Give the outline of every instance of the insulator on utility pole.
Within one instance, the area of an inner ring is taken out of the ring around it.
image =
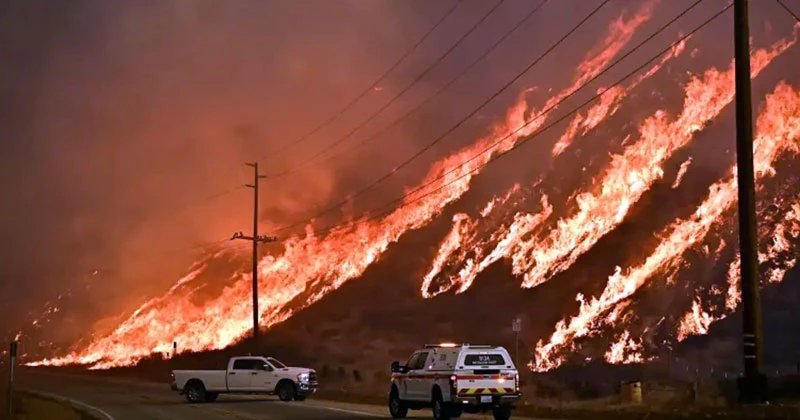
[[[253,317],[253,347],[256,355],[259,350],[259,322],[258,299],[258,244],[278,241],[276,237],[261,235],[258,234],[259,199],[259,180],[267,177],[258,173],[258,162],[246,163],[246,165],[252,167],[254,171],[254,179],[253,184],[247,184],[246,186],[253,189],[254,193],[253,210],[253,231],[252,236],[247,236],[241,231],[233,234],[231,240],[241,239],[251,241],[252,243],[252,295]]]

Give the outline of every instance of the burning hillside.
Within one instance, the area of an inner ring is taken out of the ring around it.
[[[474,217],[464,212],[452,216],[453,224],[433,255],[423,255],[429,268],[419,276],[420,299],[444,299],[447,292],[464,293],[474,285],[479,275],[497,262],[506,262],[524,290],[559,282],[605,239],[633,216],[638,204],[663,181],[674,192],[698,187],[683,180],[700,164],[684,158],[673,162],[727,110],[734,97],[733,66],[698,68],[689,50],[703,50],[694,33],[679,36],[629,77],[601,88],[588,106],[559,114],[569,99],[622,60],[653,16],[654,2],[648,2],[640,9],[611,23],[601,41],[577,63],[571,82],[536,106],[525,89],[490,134],[435,162],[417,187],[409,188],[398,206],[386,214],[372,214],[322,232],[309,225],[305,233],[283,240],[282,249],[265,256],[259,263],[261,327],[270,328],[291,318],[378,264],[392,244],[446,216],[448,207],[461,202],[488,164],[530,140],[553,161],[548,169],[542,170],[537,181],[523,180],[476,209]],[[579,309],[556,324],[554,331],[537,344],[532,368],[542,371],[558,367],[587,340],[614,338],[602,356],[611,363],[635,362],[654,357],[653,343],[707,333],[709,325],[730,313],[737,306],[736,270],[719,285],[712,279],[696,284],[697,299],[676,322],[659,323],[656,327],[643,327],[636,299],[649,288],[670,288],[691,268],[687,253],[717,243],[706,258],[736,267],[736,260],[722,261],[732,248],[730,217],[736,203],[735,165],[719,181],[701,187],[708,192],[690,213],[679,213],[669,225],[654,227],[658,245],[640,247],[637,258],[611,272],[595,272],[592,297],[578,294]],[[174,340],[185,350],[198,351],[224,348],[242,338],[251,327],[250,276],[244,268],[229,273],[220,292],[198,299],[208,265],[231,256],[222,251],[209,254],[163,295],[149,300],[112,330],[69,354],[33,363],[39,365],[87,364],[97,368],[130,365],[152,353],[169,352]],[[779,282],[794,263],[792,249],[800,236],[800,202],[793,184],[767,187],[767,180],[781,178],[780,164],[800,154],[800,86],[780,82],[759,99],[755,151],[757,178],[761,186],[759,199],[778,208],[773,219],[762,227],[762,262],[769,265],[769,282]],[[596,135],[629,107],[650,108],[656,100],[640,94],[642,90],[681,89],[683,99],[679,109],[651,109],[650,115],[637,121],[632,134],[607,130],[602,139]],[[578,164],[577,185],[566,194],[554,187],[560,183],[562,161],[591,138],[593,149],[617,150],[606,160]],[[752,52],[752,78],[756,78],[797,43],[797,32]],[[688,62],[693,73],[680,83],[663,75]],[[681,168],[675,179],[663,179],[672,164]],[[721,297],[721,305],[707,305],[715,300],[705,294]],[[664,79],[679,84],[665,87]]]

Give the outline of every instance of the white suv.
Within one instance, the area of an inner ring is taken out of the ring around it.
[[[492,411],[495,420],[506,420],[510,419],[514,404],[520,397],[518,372],[507,350],[500,346],[457,344],[447,344],[427,345],[415,352],[403,366],[397,360],[391,364],[392,377],[389,398],[389,410],[392,418],[406,418],[409,409],[433,408],[433,419],[442,420],[461,417],[462,412],[472,413]]]

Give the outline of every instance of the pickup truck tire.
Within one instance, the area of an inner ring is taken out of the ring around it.
[[[184,392],[188,401],[192,403],[200,403],[205,402],[207,397],[205,388],[202,382],[198,380],[191,380],[184,386]]]
[[[389,401],[389,407],[390,415],[394,418],[406,418],[409,410],[407,405],[399,398],[399,394],[397,388],[392,387],[390,394]]]
[[[278,395],[280,400],[285,402],[292,401],[296,396],[295,384],[288,380],[283,380],[278,383],[276,388],[276,392]]]

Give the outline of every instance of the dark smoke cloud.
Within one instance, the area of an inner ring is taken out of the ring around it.
[[[69,291],[82,307],[68,314],[78,331],[99,314],[119,314],[172,283],[194,258],[193,245],[227,238],[234,230],[250,230],[251,197],[244,187],[212,201],[203,198],[250,181],[250,173],[242,162],[258,159],[267,173],[284,169],[341,135],[383,103],[444,50],[492,5],[468,0],[429,42],[376,91],[338,122],[276,161],[268,161],[269,154],[306,132],[361,91],[420,37],[450,6],[452,2],[326,1],[150,1],[92,1],[58,2],[18,0],[0,5],[0,47],[2,51],[2,165],[2,232],[5,246],[0,254],[1,307],[13,312],[0,329],[16,327],[43,303]],[[296,220],[333,201],[387,167],[353,159],[321,164],[276,183],[264,183],[263,202],[265,229]],[[373,130],[426,95],[431,83],[439,85],[462,65],[457,56],[368,128]],[[425,138],[417,140],[419,127],[409,126],[376,141],[380,155],[409,155]],[[514,3],[492,20],[495,29],[528,4]]]

